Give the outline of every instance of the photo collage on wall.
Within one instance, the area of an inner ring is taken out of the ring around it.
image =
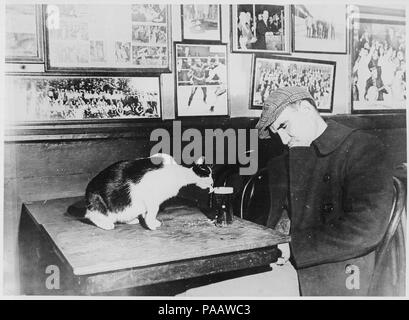
[[[333,113],[337,61],[344,54],[349,70],[337,70],[345,75],[349,81],[351,113],[400,112],[406,109],[406,54],[405,11],[399,7],[389,8],[336,4],[326,7],[316,4],[241,4],[228,6],[217,4],[183,4],[175,5],[123,3],[117,4],[88,4],[6,5],[6,63],[43,64],[44,73],[37,76],[23,74],[23,69],[11,74],[8,86],[10,92],[26,91],[14,98],[24,110],[16,120],[21,122],[34,121],[162,118],[161,74],[173,73],[175,85],[175,117],[210,116],[227,117],[230,113],[228,79],[230,54],[251,55],[252,63],[249,90],[249,109],[262,109],[265,99],[276,89],[288,86],[303,86],[311,93],[319,112]],[[174,33],[180,33],[180,41],[172,40],[172,26],[181,25]]]
[[[79,5],[47,5],[47,25],[49,69],[80,68],[93,68],[98,69],[113,68],[164,69],[169,68],[169,46],[168,7],[164,5],[147,5],[143,4],[125,5]]]

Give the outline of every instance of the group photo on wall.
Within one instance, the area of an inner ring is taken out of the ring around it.
[[[352,58],[352,106],[355,111],[372,109],[387,110],[400,109],[405,108],[407,99],[406,88],[406,35],[404,22],[400,21],[385,20],[355,19],[353,26],[352,50],[351,54]]]
[[[347,46],[347,6],[343,5],[332,5],[327,7],[320,5],[301,5],[293,5],[293,48],[294,52],[320,52],[346,54]]]
[[[289,6],[271,5],[232,5],[232,41],[233,51],[242,52],[250,51],[259,52],[267,52],[288,53],[290,49],[289,36],[290,15]]]
[[[253,108],[262,108],[267,97],[274,91],[280,88],[286,87],[297,86],[306,88],[314,99],[316,106],[320,111],[329,112],[332,110],[333,102],[333,95],[335,75],[335,63],[331,63],[326,61],[315,61],[306,59],[284,58],[282,57],[268,58],[255,57],[252,93],[252,104]]]
[[[155,77],[146,77],[138,78],[132,77],[110,78],[36,77],[21,79],[9,79],[7,86],[7,99],[15,104],[14,121],[76,120],[105,119],[160,118],[161,114],[159,79]],[[22,96],[21,92],[26,92]]]

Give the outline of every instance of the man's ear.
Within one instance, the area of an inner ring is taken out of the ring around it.
[[[310,112],[314,108],[315,110],[314,106],[312,106],[310,102],[306,100],[301,100],[303,101],[300,101],[299,107],[301,111],[306,112]]]

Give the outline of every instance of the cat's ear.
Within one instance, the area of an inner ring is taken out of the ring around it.
[[[196,165],[203,165],[205,162],[205,158],[206,157],[202,156],[198,158],[195,162]]]

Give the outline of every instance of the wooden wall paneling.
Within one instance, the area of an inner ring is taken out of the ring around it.
[[[138,157],[147,154],[148,143],[141,139],[115,139],[111,140],[94,140],[59,142],[33,143],[21,143],[16,146],[17,162],[16,166],[18,178],[31,177],[58,176],[84,173],[95,172],[118,160]]]

